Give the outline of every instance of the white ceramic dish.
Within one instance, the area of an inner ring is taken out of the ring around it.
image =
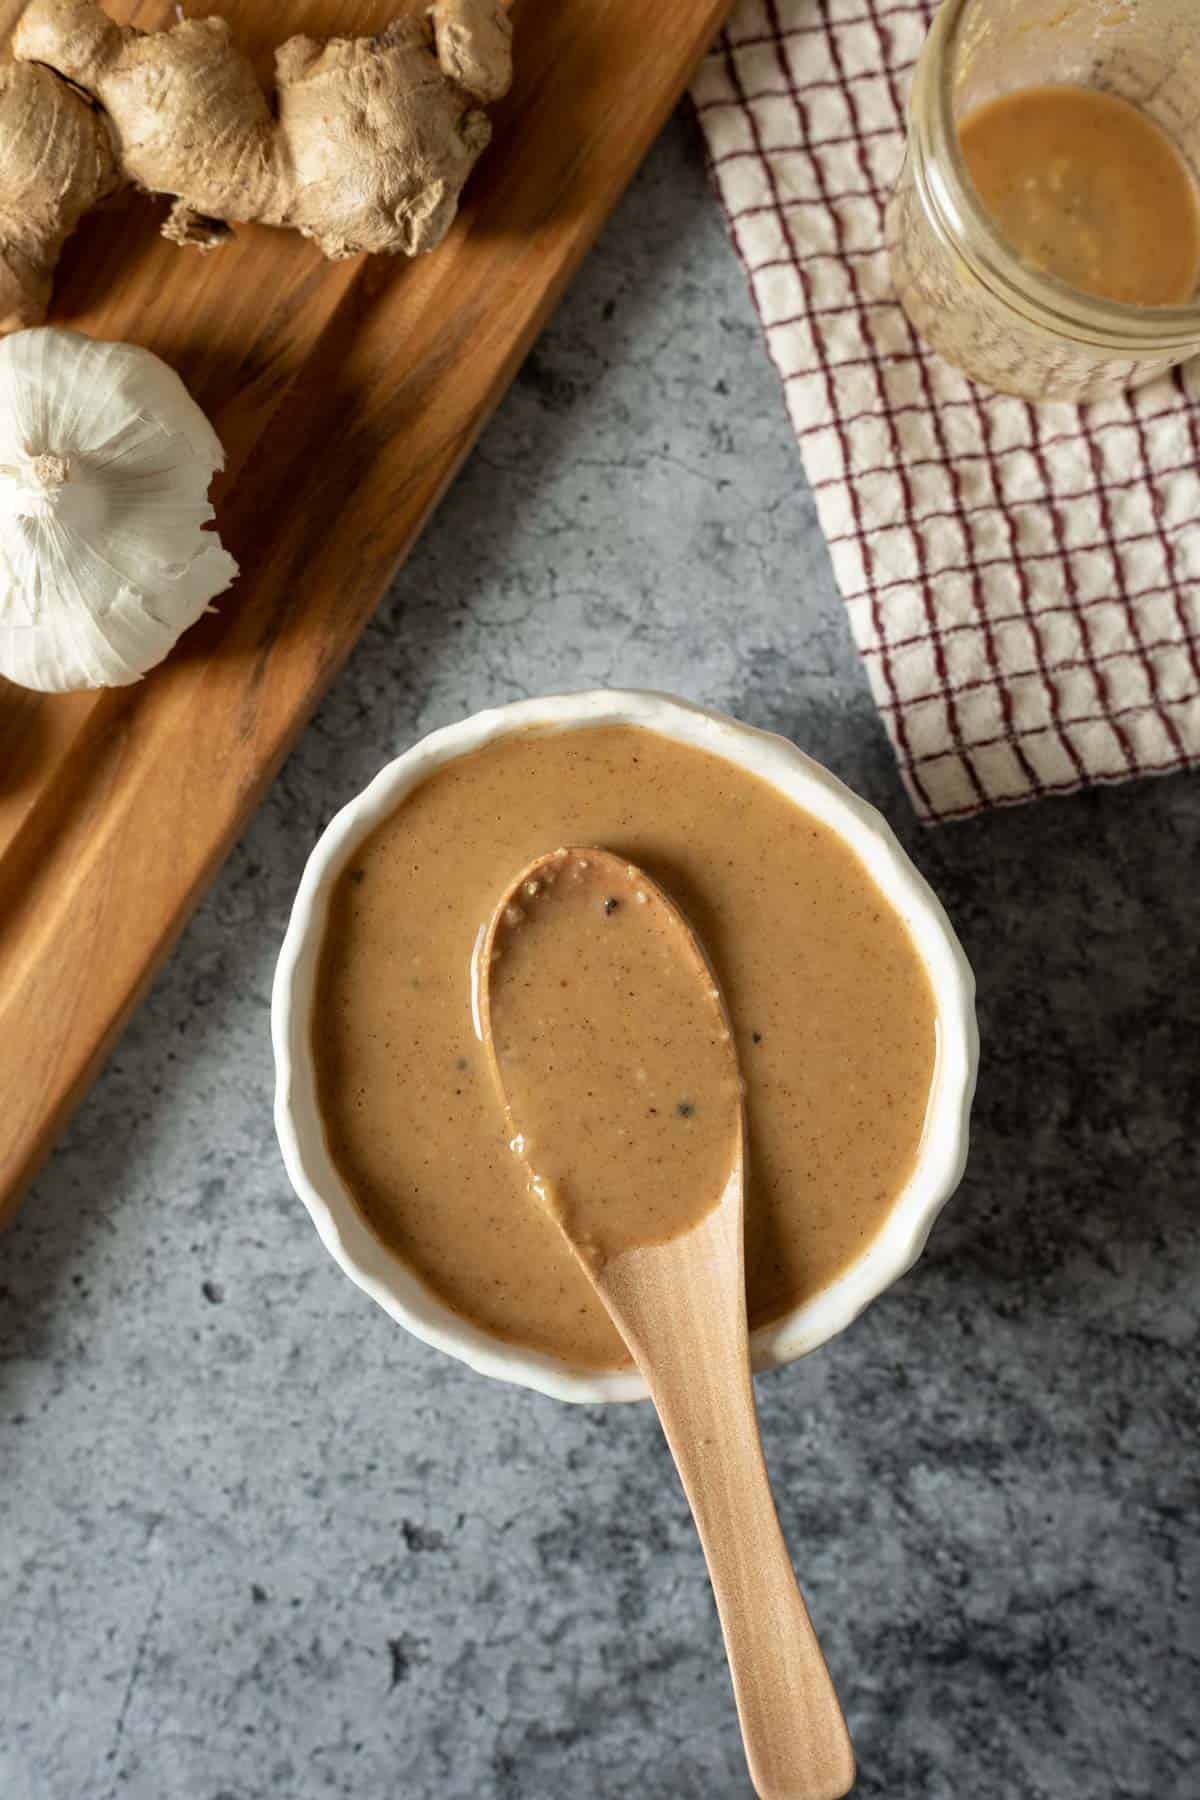
[[[584,1402],[645,1398],[645,1387],[636,1371],[596,1372],[500,1340],[451,1311],[373,1235],[352,1201],[328,1153],[316,1099],[311,1043],[314,980],[332,884],[366,837],[420,781],[442,764],[500,738],[535,728],[573,729],[598,724],[635,724],[726,758],[764,778],[851,843],[889,902],[905,921],[927,969],[938,1008],[938,1041],[931,1099],[917,1165],[879,1235],[841,1278],[808,1302],[752,1336],[755,1367],[770,1368],[804,1355],[846,1327],[865,1306],[913,1265],[964,1168],[978,1051],[971,969],[940,904],[877,812],[789,742],[687,702],[648,692],[595,691],[528,701],[485,712],[433,733],[388,765],[327,826],[305,868],[277,966],[271,1009],[276,1071],[275,1125],[289,1176],[328,1250],[347,1275],[413,1334],[487,1375],[520,1383],[560,1399]]]

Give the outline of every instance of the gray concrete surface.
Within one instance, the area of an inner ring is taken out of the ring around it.
[[[287,1188],[270,1126],[269,982],[291,895],[314,835],[381,762],[429,728],[491,702],[566,686],[629,682],[672,688],[787,732],[884,809],[944,898],[978,967],[985,1054],[969,1176],[917,1269],[836,1343],[758,1384],[766,1443],[785,1526],[855,1730],[863,1795],[899,1800],[1104,1800],[1109,1795],[1181,1800],[1198,1793],[1198,1229],[1196,1172],[1200,783],[1183,779],[1052,802],[927,834],[914,825],[845,626],[784,410],[688,121],[675,120],[654,153],[0,1248],[0,1794],[7,1800],[715,1800],[749,1794],[703,1565],[662,1442],[647,1409],[576,1410],[482,1380],[408,1339],[338,1274]]]

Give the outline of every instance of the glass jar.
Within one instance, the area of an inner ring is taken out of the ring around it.
[[[1024,263],[993,226],[970,181],[959,144],[957,121],[983,104],[1013,90],[1057,83],[1096,88],[1131,102],[1165,129],[1195,174],[1200,167],[1200,0],[943,0],[915,69],[906,155],[887,213],[887,244],[896,293],[917,332],[945,358],[990,387],[1034,400],[1086,400],[1140,383],[1200,351],[1200,298],[1178,306],[1145,307],[1096,298]]]

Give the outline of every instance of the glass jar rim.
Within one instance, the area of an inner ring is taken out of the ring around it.
[[[953,72],[965,16],[973,0],[942,0],[915,71],[910,117],[911,135],[920,154],[914,158],[914,175],[926,201],[931,223],[1001,301],[1032,323],[1107,350],[1134,355],[1194,350],[1200,340],[1200,297],[1181,305],[1147,307],[1087,294],[1052,275],[1030,268],[997,230],[970,180],[953,115]]]

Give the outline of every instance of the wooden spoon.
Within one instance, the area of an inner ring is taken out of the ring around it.
[[[527,867],[503,895],[478,944],[474,967],[476,1019],[531,1191],[553,1212],[646,1379],[698,1528],[720,1617],[751,1778],[762,1800],[836,1800],[854,1785],[855,1763],[846,1724],[782,1537],[761,1448],[749,1362],[743,1258],[744,1117],[736,1051],[719,987],[703,950],[674,904],[643,872],[605,850],[556,850]]]

